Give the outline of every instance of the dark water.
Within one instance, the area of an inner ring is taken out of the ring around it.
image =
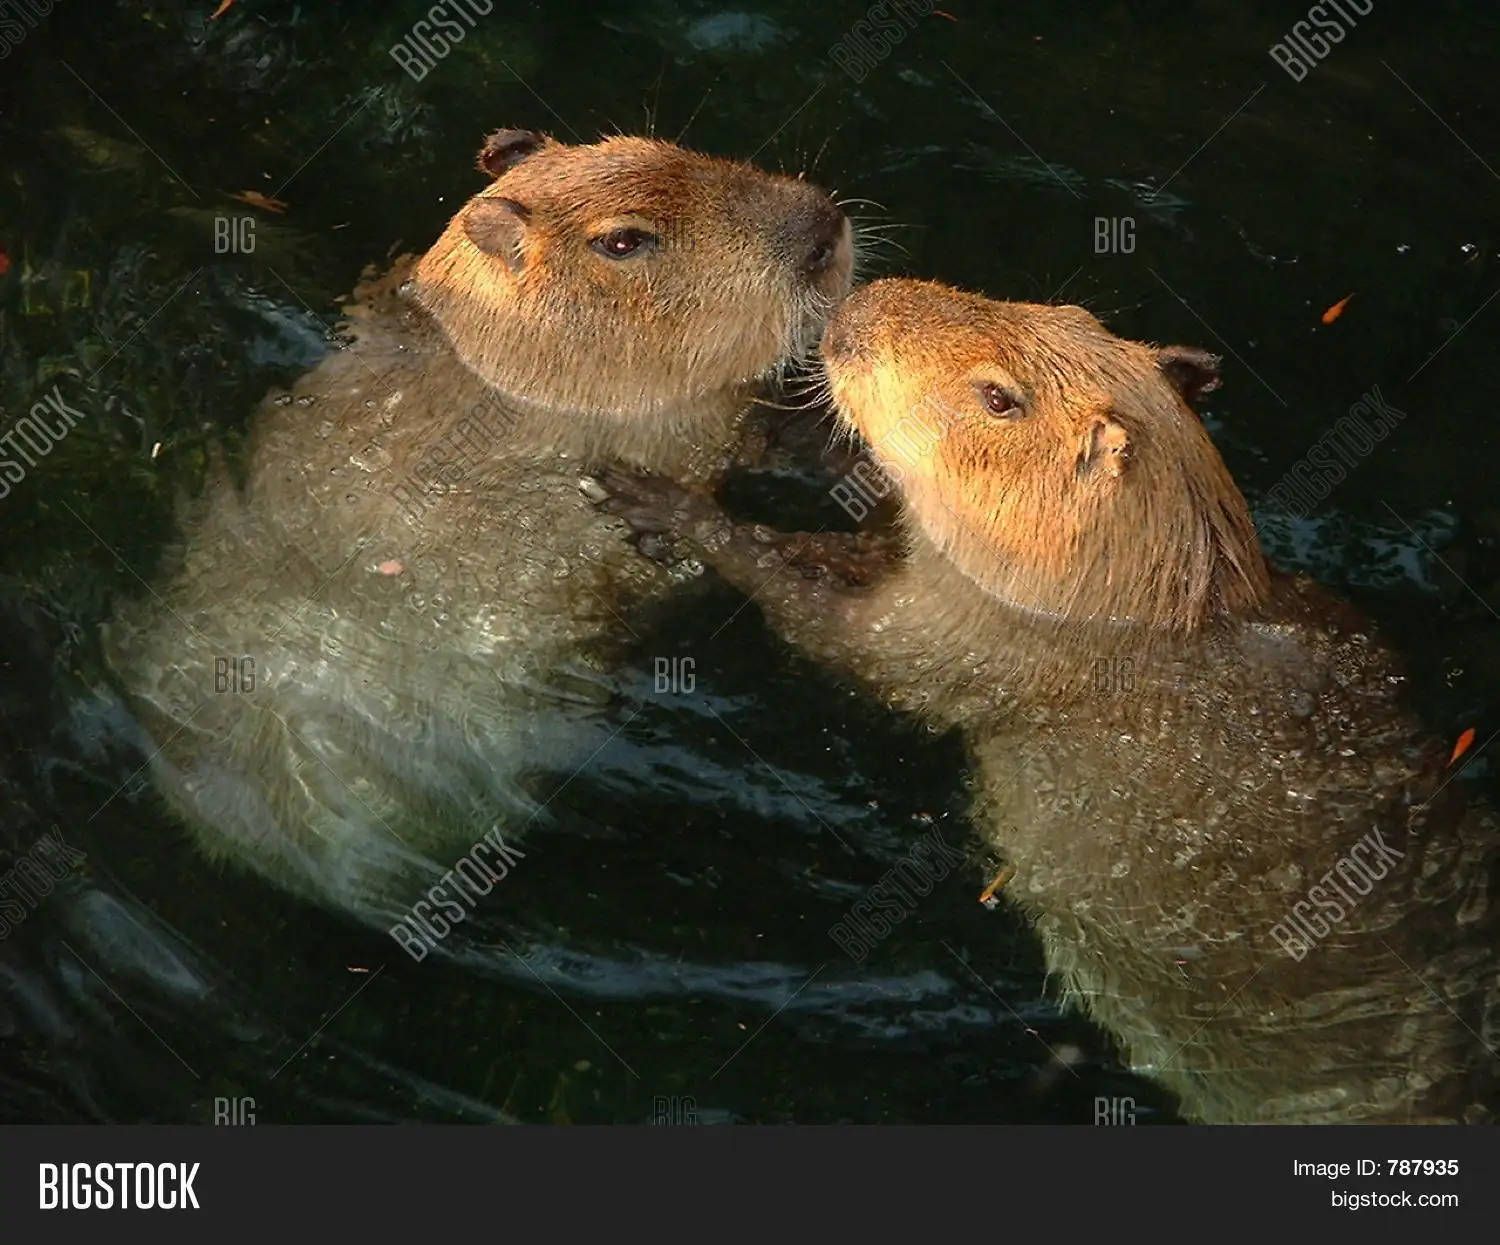
[[[1299,82],[1268,56],[1303,8],[1229,3],[951,4],[924,17],[857,83],[829,54],[865,6],[766,3],[738,12],[705,3],[501,4],[418,83],[388,53],[428,5],[317,3],[156,4],[62,1],[0,61],[2,426],[57,389],[85,417],[0,500],[0,867],[53,829],[86,858],[0,941],[0,1099],[6,1119],[211,1122],[217,1098],[253,1097],[258,1121],[405,1120],[644,1121],[659,1113],[708,1121],[1094,1121],[1097,1100],[1130,1101],[1140,1122],[1174,1121],[1170,1099],[1122,1069],[1108,1039],[1049,1002],[1037,947],[1011,912],[978,904],[983,861],[952,874],[859,964],[826,931],[927,831],[964,846],[962,753],[955,742],[905,728],[782,649],[728,591],[667,617],[652,651],[695,660],[697,689],[639,728],[682,755],[681,773],[718,772],[712,794],[631,774],[628,751],[597,759],[557,799],[567,816],[504,884],[506,905],[531,933],[532,967],[483,976],[433,959],[413,964],[388,938],[204,863],[152,796],[139,743],[99,660],[97,629],[117,595],[142,593],[173,527],[173,496],[199,487],[211,445],[234,453],[256,399],[326,351],[325,330],[362,265],[428,242],[479,181],[471,159],[487,129],[524,125],[579,139],[650,126],[706,150],[813,175],[894,226],[883,270],[934,276],[1004,297],[1083,301],[1125,336],[1202,345],[1226,354],[1226,383],[1205,414],[1277,560],[1339,585],[1393,632],[1411,660],[1418,702],[1440,730],[1491,735],[1500,685],[1495,422],[1483,380],[1500,320],[1495,71],[1500,14],[1486,4],[1377,5]],[[1304,519],[1293,521],[1263,499],[1312,443],[1374,388],[1408,417]],[[254,217],[254,253],[216,252],[216,218]],[[234,202],[246,190],[285,202],[282,214]],[[1324,308],[1353,293],[1342,317],[1322,324]]]

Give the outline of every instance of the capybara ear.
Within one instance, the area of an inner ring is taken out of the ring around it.
[[[495,179],[551,142],[548,136],[535,131],[515,129],[497,130],[487,137],[477,157],[478,168]]]
[[[512,199],[496,196],[476,198],[464,211],[463,226],[470,241],[483,252],[501,259],[514,271],[520,271],[524,257],[523,243],[530,212],[524,205]]]
[[[1220,368],[1221,357],[1205,350],[1183,346],[1165,346],[1156,351],[1159,366],[1166,377],[1189,404],[1195,403],[1202,395],[1216,390],[1221,384]]]
[[[1077,464],[1077,473],[1081,478],[1101,474],[1109,478],[1117,478],[1123,474],[1130,452],[1129,436],[1124,426],[1108,415],[1095,419],[1086,433]]]

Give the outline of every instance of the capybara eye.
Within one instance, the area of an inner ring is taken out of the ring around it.
[[[993,383],[985,382],[977,386],[980,398],[989,413],[996,416],[1007,417],[1014,417],[1022,413],[1023,400],[1022,395],[1013,388]]]
[[[648,249],[658,244],[659,240],[656,236],[643,230],[632,228],[620,228],[608,232],[592,240],[590,244],[598,253],[612,259],[621,259],[626,258],[644,249]]]

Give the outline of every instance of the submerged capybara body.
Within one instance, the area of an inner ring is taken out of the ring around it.
[[[576,148],[521,130],[490,137],[479,163],[495,180],[461,209],[426,256],[362,287],[350,312],[350,340],[255,415],[242,484],[222,476],[190,510],[171,571],[152,592],[121,606],[106,635],[107,654],[148,734],[157,784],[213,856],[236,859],[286,887],[372,917],[389,916],[494,827],[517,833],[546,802],[529,774],[575,772],[617,729],[601,713],[618,689],[611,674],[633,613],[669,588],[669,575],[639,559],[580,491],[581,476],[600,463],[625,462],[702,485],[728,460],[755,387],[811,347],[851,278],[850,228],[835,204],[808,184],[648,140],[622,137]]]
[[[1268,572],[1245,504],[1188,401],[1218,382],[1212,355],[1120,341],[1079,308],[1002,304],[922,281],[878,281],[854,293],[831,323],[822,346],[837,409],[900,484],[910,545],[899,566],[806,578],[796,564],[831,571],[849,547],[733,526],[701,502],[671,491],[677,519],[715,568],[750,592],[785,636],[867,681],[896,705],[965,734],[979,783],[974,822],[994,853],[1016,871],[1001,892],[1031,914],[1060,988],[1119,1037],[1132,1065],[1174,1089],[1191,1119],[1220,1122],[1489,1121],[1495,1108],[1500,1034],[1500,833],[1493,813],[1448,766],[1449,751],[1403,709],[1400,665],[1360,616],[1309,581]]]

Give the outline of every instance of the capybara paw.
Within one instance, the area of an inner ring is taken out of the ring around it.
[[[624,521],[643,552],[657,560],[665,560],[672,536],[692,536],[695,520],[713,519],[718,513],[713,502],[669,479],[608,468],[581,483],[582,492],[600,509]]]
[[[809,579],[824,580],[835,586],[858,589],[872,586],[891,568],[899,554],[898,542],[878,533],[780,533],[756,527],[752,539],[767,547],[762,559]]]

